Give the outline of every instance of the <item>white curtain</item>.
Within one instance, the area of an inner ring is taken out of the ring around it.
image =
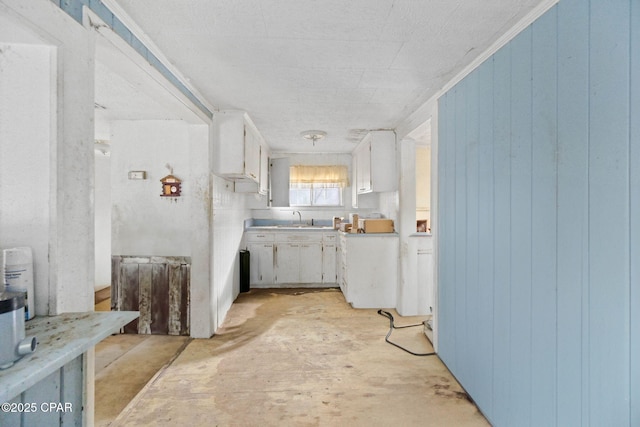
[[[331,187],[336,187],[343,188],[349,185],[348,170],[346,166],[333,165],[327,166],[317,166],[295,165],[290,167],[290,186],[296,188],[308,188],[313,185],[314,188]]]

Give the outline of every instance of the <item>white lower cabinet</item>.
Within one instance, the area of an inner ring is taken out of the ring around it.
[[[395,308],[398,276],[398,257],[399,243],[397,235],[380,235],[342,234],[340,239],[341,251],[341,279],[340,286],[347,302],[355,308]]]
[[[316,231],[298,232],[284,232],[268,231],[262,232],[248,231],[245,236],[246,246],[250,253],[250,285],[257,288],[307,286],[335,286],[337,278],[336,267],[336,232],[320,232]]]
[[[255,232],[245,234],[246,246],[250,253],[250,286],[259,287],[264,287],[274,282],[274,265],[275,239],[273,233]]]
[[[322,250],[322,283],[331,283],[333,284],[338,283],[337,272],[337,246],[335,242],[333,243],[323,243]]]
[[[347,301],[355,308],[395,308],[397,297],[399,242],[397,234],[368,235],[343,233],[332,232],[306,231],[296,232],[268,231],[251,231],[245,234],[246,247],[250,252],[250,286],[258,288],[281,287],[327,287],[339,285]],[[429,277],[429,272],[432,267],[431,253],[420,251],[416,253],[422,272],[421,276]]]
[[[322,243],[308,243],[300,245],[299,283],[322,283],[323,268],[322,257]]]
[[[273,283],[274,279],[274,243],[262,243],[256,242],[254,243],[248,243],[247,248],[250,253],[250,285],[253,286],[267,285]]]
[[[299,272],[300,256],[299,258],[300,245],[292,243],[281,243],[277,245],[274,270],[276,271],[274,283],[281,283],[286,284],[298,282]]]

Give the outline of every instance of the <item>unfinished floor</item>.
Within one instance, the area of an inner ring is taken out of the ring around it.
[[[240,296],[233,305],[222,327],[212,339],[192,340],[174,357],[170,349],[181,347],[174,342],[164,348],[167,364],[158,371],[110,425],[119,426],[393,426],[488,426],[486,420],[438,358],[413,356],[384,342],[390,322],[373,310],[358,310],[350,308],[338,289],[299,290],[253,290]],[[432,350],[420,327],[394,330],[391,338],[415,352],[424,353]],[[150,347],[122,364],[143,369],[159,352]],[[103,381],[100,393],[125,395],[128,385],[117,381]],[[401,318],[393,311],[397,326],[420,322],[423,318]],[[96,398],[97,412],[109,413],[108,401]],[[96,354],[109,350],[108,344]]]

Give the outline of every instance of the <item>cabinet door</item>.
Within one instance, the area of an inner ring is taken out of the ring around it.
[[[300,244],[296,243],[278,243],[276,250],[276,271],[275,271],[277,283],[299,283],[300,259]]]
[[[357,152],[352,152],[352,159],[351,182],[351,186],[352,208],[358,208],[358,177],[357,172],[358,168],[357,161]]]
[[[343,273],[344,271],[343,252],[341,245],[338,246],[337,255],[337,264],[336,268],[337,272],[337,282],[340,287],[343,291],[344,294],[345,290],[344,292],[343,278],[344,274]]]
[[[299,270],[300,274],[299,283],[322,283],[322,243],[304,243],[300,245],[300,265]]]
[[[396,152],[395,133],[392,131],[377,131],[371,133],[369,156],[370,160],[369,181],[369,187],[370,191],[379,192],[393,191],[397,190],[398,180],[396,173]]]
[[[250,252],[250,286],[271,285],[274,281],[274,247],[273,243],[251,243],[247,245]]]
[[[427,308],[429,313],[433,313],[434,298],[433,289],[433,255],[432,250],[418,249],[417,252],[417,273],[418,297],[421,303],[424,303]]]
[[[362,145],[355,153],[356,155],[357,168],[356,173],[356,185],[357,193],[359,194],[365,190],[364,183],[363,172],[365,164],[363,157],[363,151],[364,149]]]
[[[268,182],[269,172],[268,174],[269,166],[269,152],[268,148],[263,144],[260,148],[260,172],[259,189],[259,193],[264,195],[268,193]]]
[[[322,259],[322,283],[337,283],[337,247],[335,243],[323,244]]]
[[[270,160],[270,200],[272,207],[289,207],[289,189],[290,171],[289,158],[279,158],[273,159]]]
[[[213,161],[213,172],[217,175],[234,179],[244,177],[244,153],[245,149],[244,144],[244,114],[240,112],[228,112],[222,111],[215,114],[214,119],[214,129],[213,148],[214,152]]]
[[[358,167],[357,175],[358,183],[358,192],[359,194],[371,192],[372,191],[371,182],[371,145],[370,141],[366,141],[360,149],[359,148],[357,161]]]
[[[257,137],[251,128],[245,126],[245,176],[258,183],[260,174],[260,145]]]

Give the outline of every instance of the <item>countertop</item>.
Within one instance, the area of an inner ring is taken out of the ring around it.
[[[99,342],[133,320],[140,316],[138,311],[114,311],[106,312],[66,313],[61,315],[36,317],[26,322],[25,333],[27,337],[36,336],[38,344],[35,352],[15,362],[13,366],[0,371],[0,402],[7,402],[91,348]]]
[[[317,232],[338,232],[341,234],[351,237],[397,237],[398,233],[395,232],[391,233],[352,233],[342,232],[333,228],[332,226],[304,226],[300,227],[294,226],[283,226],[279,225],[277,226],[250,226],[245,228],[245,231],[264,232]]]
[[[331,226],[283,226],[279,225],[277,226],[250,226],[245,228],[245,231],[271,231],[296,232],[331,232],[336,230]]]
[[[398,237],[398,233],[394,232],[390,233],[357,233],[345,232],[339,231],[340,234],[349,237]]]

